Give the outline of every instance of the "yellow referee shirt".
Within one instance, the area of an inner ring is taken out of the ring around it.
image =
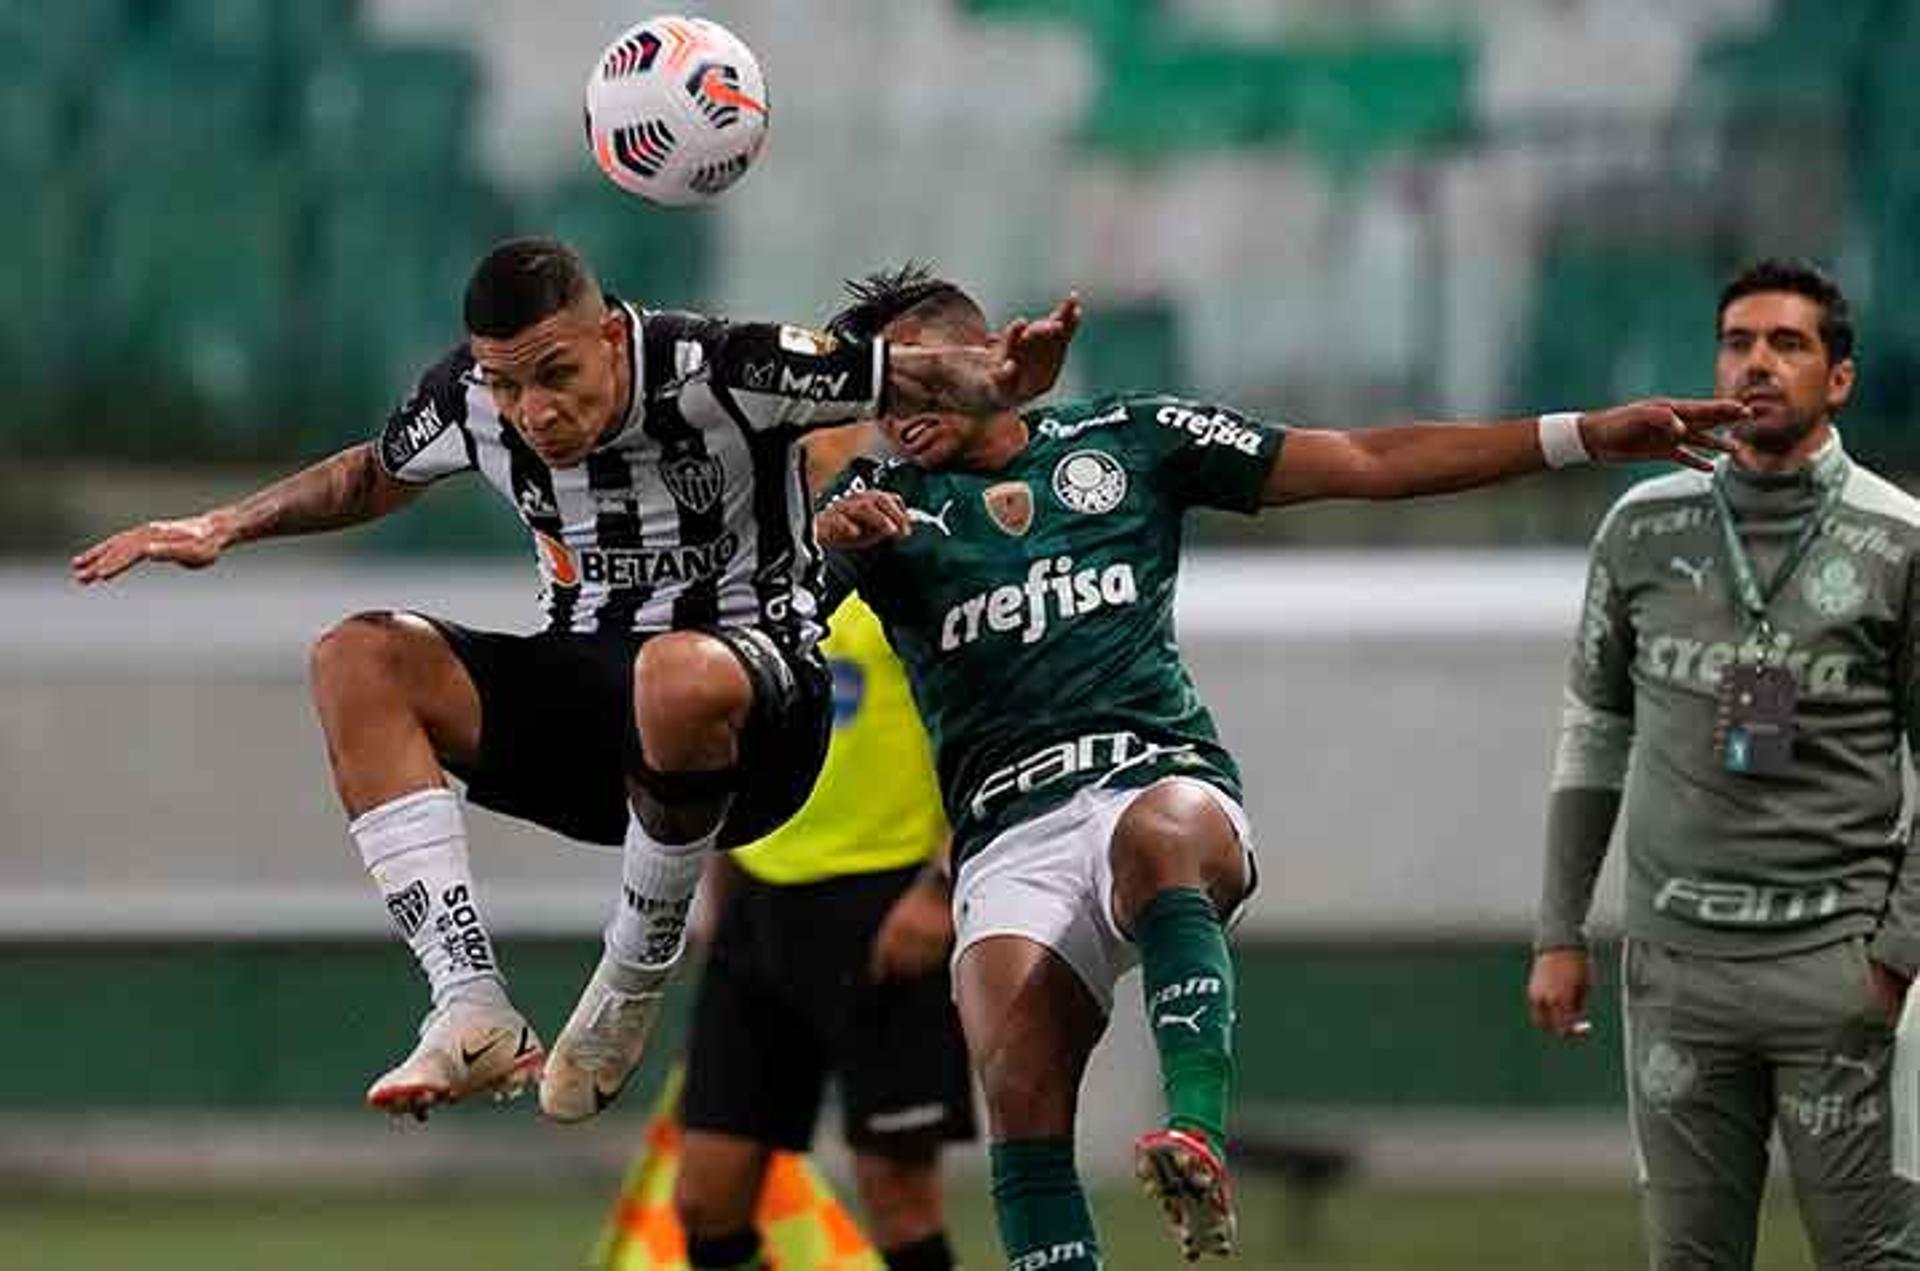
[[[848,597],[836,611],[823,650],[833,671],[835,724],[824,768],[809,799],[792,819],[768,836],[732,852],[732,859],[752,876],[769,884],[788,885],[904,867],[929,859],[945,840],[947,831],[927,736],[914,708],[905,676],[876,616],[857,596]]]

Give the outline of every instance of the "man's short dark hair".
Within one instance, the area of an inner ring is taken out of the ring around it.
[[[1852,356],[1854,345],[1854,326],[1849,302],[1836,281],[1816,264],[1798,258],[1767,258],[1745,268],[1726,285],[1721,294],[1716,319],[1716,326],[1723,322],[1726,310],[1733,302],[1750,295],[1773,292],[1784,292],[1802,296],[1820,305],[1822,314],[1818,330],[1831,362],[1837,363]]]
[[[870,340],[899,318],[910,315],[917,319],[935,321],[955,315],[986,321],[978,305],[955,284],[934,274],[925,263],[910,262],[896,269],[876,272],[844,284],[849,300],[829,321],[828,332],[847,339]]]
[[[464,323],[470,335],[496,339],[510,338],[578,301],[582,296],[600,293],[594,274],[577,253],[559,241],[546,238],[523,238],[505,241],[492,249],[477,265],[465,290]]]

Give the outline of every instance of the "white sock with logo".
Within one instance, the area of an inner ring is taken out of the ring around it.
[[[608,967],[623,992],[649,991],[665,981],[681,957],[685,945],[688,917],[703,868],[719,834],[719,826],[700,838],[681,844],[663,844],[649,835],[636,817],[630,817],[624,846],[621,896],[604,934]]]
[[[361,814],[348,827],[395,923],[420,964],[436,1007],[451,999],[506,1004],[504,985],[495,953],[478,908],[458,800],[450,790],[437,787],[408,794]]]

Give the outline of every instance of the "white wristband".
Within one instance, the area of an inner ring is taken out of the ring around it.
[[[1540,415],[1537,422],[1538,442],[1547,467],[1554,469],[1590,462],[1591,457],[1584,445],[1580,430],[1581,413],[1577,412],[1556,412]]]

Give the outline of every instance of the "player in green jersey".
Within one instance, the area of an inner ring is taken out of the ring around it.
[[[1920,960],[1920,865],[1902,817],[1901,751],[1917,727],[1915,559],[1920,552],[1920,503],[1848,458],[1833,423],[1854,388],[1853,331],[1844,294],[1814,267],[1768,260],[1730,282],[1718,307],[1717,389],[1753,408],[1736,452],[1713,473],[1680,473],[1635,485],[1613,508],[1595,537],[1550,793],[1546,874],[1528,1003],[1535,1024],[1560,1037],[1583,1035],[1591,969],[1582,927],[1616,819],[1625,807],[1627,949],[1623,976],[1630,1105],[1653,1267],[1751,1267],[1771,1132],[1779,1131],[1819,1267],[1920,1268],[1920,1196],[1892,1172],[1892,1023]]]
[[[1190,1257],[1231,1252],[1235,1223],[1224,1146],[1235,1003],[1225,930],[1255,884],[1250,831],[1240,803],[1240,778],[1181,662],[1173,637],[1173,598],[1185,510],[1200,505],[1242,510],[1335,497],[1386,499],[1458,490],[1584,458],[1702,461],[1684,447],[1722,448],[1712,429],[1743,414],[1732,402],[1662,402],[1474,426],[1420,424],[1350,433],[1273,427],[1228,408],[1163,397],[1117,397],[980,420],[930,412],[880,421],[899,457],[858,467],[815,521],[839,587],[855,587],[883,621],[929,729],[955,843],[956,991],[973,1061],[988,1098],[995,1204],[1013,1268],[1098,1268],[1100,1251],[1073,1163],[1072,1137],[1078,1088],[1121,972],[1138,960],[1170,1109],[1167,1126],[1138,1140],[1135,1164]],[[927,343],[988,333],[980,307],[951,284],[912,268],[861,283],[834,325],[841,336]]]

